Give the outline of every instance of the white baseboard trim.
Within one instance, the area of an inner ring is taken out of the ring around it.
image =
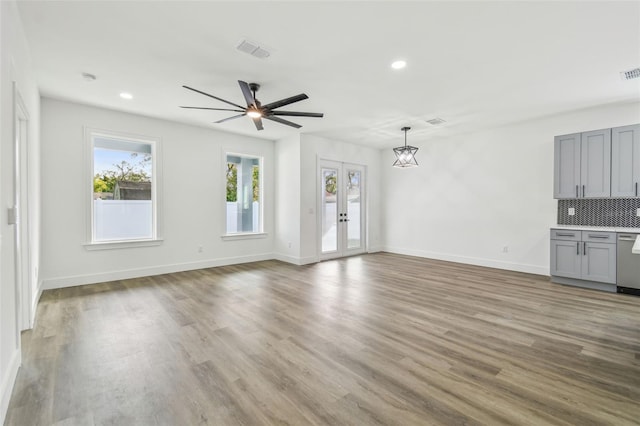
[[[21,351],[19,348],[14,351],[6,371],[3,371],[4,375],[0,387],[0,424],[4,424],[11,396],[21,361]]]
[[[287,255],[280,253],[274,253],[273,258],[277,260],[296,265],[300,266],[317,262],[317,258],[315,256],[303,258],[295,257]]]
[[[367,253],[377,253],[385,250],[383,246],[373,246],[368,248]]]
[[[46,290],[112,281],[158,275],[193,270],[237,264],[269,260],[274,258],[272,253],[234,257],[222,258],[193,262],[165,265],[106,272],[93,274],[80,275],[54,278],[43,280],[43,289]]]
[[[41,279],[38,284],[36,294],[32,302],[31,313],[30,324],[30,328],[33,328],[35,325],[35,320],[37,311],[37,307],[41,296],[43,291],[43,282]]]
[[[408,249],[396,247],[384,247],[384,251],[391,253],[441,260],[487,267],[534,274],[546,276],[550,276],[550,271],[548,267],[504,261],[500,261],[493,259],[480,258],[425,251],[412,249]]]

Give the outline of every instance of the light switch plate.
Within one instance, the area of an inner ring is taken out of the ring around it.
[[[574,216],[575,214],[575,208],[571,207],[569,208],[568,209],[568,215],[570,216]]]

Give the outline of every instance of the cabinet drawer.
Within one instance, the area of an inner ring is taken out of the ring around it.
[[[551,239],[554,240],[577,241],[582,241],[582,232],[584,231],[576,230],[551,229]]]
[[[589,242],[607,243],[616,244],[616,232],[588,231],[582,231],[582,241]]]

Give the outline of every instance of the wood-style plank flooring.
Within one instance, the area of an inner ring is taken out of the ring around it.
[[[314,424],[343,425],[502,424],[623,425],[640,424],[640,297],[604,293],[553,284],[545,277],[397,255],[379,253],[319,263],[302,267],[271,261],[156,276],[45,292],[38,307],[36,328],[23,334],[23,362],[11,400],[5,425],[221,425]]]

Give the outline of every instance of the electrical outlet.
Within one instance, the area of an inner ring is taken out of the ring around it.
[[[198,249],[198,253],[202,253],[203,251],[203,246],[199,246]]]
[[[574,216],[575,214],[575,209],[574,207],[570,207],[569,209],[568,207],[568,215],[570,216]]]
[[[292,248],[292,243],[290,242],[288,242],[288,248]]]
[[[506,246],[503,246],[502,252],[504,253],[508,253],[509,251],[509,247],[505,245]]]

